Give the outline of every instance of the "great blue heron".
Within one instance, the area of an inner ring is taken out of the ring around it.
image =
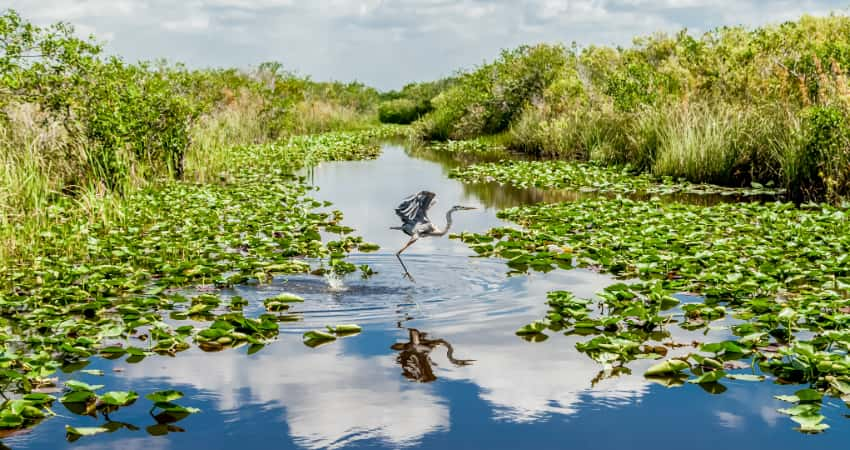
[[[446,225],[442,230],[432,223],[427,214],[428,210],[436,203],[435,198],[437,194],[427,191],[420,192],[404,199],[395,211],[403,223],[401,227],[391,227],[391,229],[401,230],[411,238],[396,254],[405,272],[405,276],[412,281],[413,279],[401,258],[401,253],[422,237],[438,237],[447,234],[452,224],[452,214],[456,211],[477,209],[473,207],[455,205],[446,214]]]

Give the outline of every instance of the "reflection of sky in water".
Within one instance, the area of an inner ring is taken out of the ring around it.
[[[133,450],[267,448],[393,448],[411,446],[426,448],[628,448],[748,446],[759,448],[835,448],[849,437],[845,406],[833,402],[823,407],[832,428],[825,435],[805,436],[793,431],[793,423],[775,411],[785,405],[771,397],[798,389],[764,383],[726,382],[728,392],[712,396],[693,384],[669,389],[647,382],[641,375],[653,361],[637,361],[628,365],[635,373],[591,383],[602,367],[574,349],[575,343],[587,338],[553,335],[544,343],[530,344],[512,334],[517,327],[543,316],[546,291],[565,288],[587,298],[612,281],[603,275],[581,270],[505,278],[505,265],[498,260],[470,258],[466,246],[450,239],[422,239],[407,258],[418,284],[406,283],[392,253],[406,238],[400,232],[387,230],[397,219],[391,210],[403,196],[421,189],[432,189],[440,195],[434,219],[453,204],[484,206],[458,182],[444,178],[440,164],[407,158],[399,149],[390,149],[378,161],[325,164],[314,170],[314,181],[323,187],[316,197],[333,201],[345,214],[345,223],[358,227],[358,234],[384,247],[376,254],[356,255],[352,262],[370,264],[379,273],[371,280],[346,279],[347,291],[332,293],[314,277],[292,277],[261,288],[241,287],[234,292],[251,300],[254,311],[262,298],[287,290],[301,293],[307,300],[293,309],[304,313],[302,322],[283,324],[280,339],[252,356],[245,355],[244,349],[207,354],[194,349],[172,358],[150,357],[136,364],[95,360],[91,366],[108,372],[103,378],[77,374],[74,378],[107,385],[106,390],[135,389],[142,394],[170,387],[187,393],[183,403],[204,410],[176,424],[187,432],[149,438],[144,428],[152,424],[146,399],[111,416],[142,428],[138,431],[122,430],[66,444],[62,438],[64,425],[95,426],[95,419],[72,416],[59,404],[54,409],[61,414],[28,433],[5,440],[13,448],[54,449],[60,448]],[[392,343],[407,341],[408,333],[399,323],[450,343],[455,358],[476,360],[470,365],[456,366],[449,361],[445,346],[436,346],[429,355],[436,382],[414,383],[403,377]],[[314,349],[302,345],[298,332],[348,321],[364,325],[364,333]],[[482,231],[499,224],[492,209],[457,214],[457,230]],[[674,331],[673,339],[680,342],[704,339],[699,332]]]

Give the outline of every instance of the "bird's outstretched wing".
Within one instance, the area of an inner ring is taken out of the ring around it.
[[[395,210],[396,213],[402,221],[404,225],[412,225],[430,222],[427,213],[428,209],[432,206],[434,197],[437,195],[432,192],[426,191],[420,191],[420,192],[405,199],[402,202]]]

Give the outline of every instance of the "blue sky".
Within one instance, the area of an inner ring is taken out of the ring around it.
[[[500,49],[540,42],[573,42],[588,44],[629,44],[633,36],[659,31],[674,31],[684,27],[697,33],[722,25],[756,25],[793,19],[805,13],[821,15],[832,11],[847,12],[850,0],[797,1],[725,0],[313,0],[5,0],[8,5],[39,25],[61,20],[75,24],[81,34],[93,34],[106,43],[109,50],[131,60],[161,58],[184,62],[194,67],[248,67],[269,59],[282,62],[287,68],[319,80],[359,80],[382,89],[398,88],[407,82],[434,79],[494,58]]]

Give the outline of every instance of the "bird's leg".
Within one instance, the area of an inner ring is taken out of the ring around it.
[[[412,237],[404,247],[399,250],[396,254],[397,258],[401,264],[405,272],[404,276],[413,281],[414,281],[412,276],[409,272],[400,256],[403,251],[405,250],[418,240],[416,237]]]

